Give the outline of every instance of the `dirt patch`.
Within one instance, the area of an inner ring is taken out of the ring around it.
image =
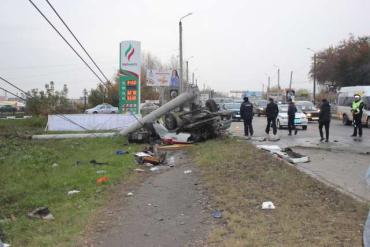
[[[140,181],[146,180],[141,184],[128,187],[127,185],[123,184],[117,187],[117,191],[109,204],[95,219],[89,229],[83,244],[85,246],[108,246],[112,247],[119,246],[204,246],[204,240],[212,224],[207,197],[204,193],[199,178],[199,172],[197,168],[187,157],[183,152],[176,152],[174,156],[175,158],[175,166],[171,168],[169,167],[157,174],[143,177]],[[132,196],[127,196],[127,192],[133,192]],[[183,172],[191,169],[191,173],[185,173]]]
[[[227,140],[214,140],[200,145],[192,150],[196,163],[200,166],[205,183],[215,207],[221,209],[223,213],[223,222],[208,235],[208,245],[213,246],[348,246],[362,246],[362,233],[368,210],[367,205],[342,194],[279,160],[243,141]],[[264,201],[272,201],[277,207],[273,210],[262,210],[261,206]]]

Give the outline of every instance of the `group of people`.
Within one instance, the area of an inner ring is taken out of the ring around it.
[[[320,141],[329,142],[329,134],[331,115],[331,108],[329,103],[327,99],[323,99],[320,106],[319,117],[319,132],[321,137]],[[244,133],[247,138],[250,139],[254,132],[252,123],[254,114],[253,111],[253,104],[249,101],[248,97],[244,97],[244,102],[241,104],[240,111],[241,118],[244,120]],[[354,131],[352,136],[356,137],[358,132],[359,137],[362,137],[362,123],[361,121],[363,112],[364,104],[361,99],[360,95],[356,94],[353,101],[351,109],[353,116],[353,121]],[[279,108],[272,98],[269,98],[269,102],[266,108],[267,125],[265,131],[268,136],[271,128],[275,137],[277,135],[277,131],[276,120],[278,116],[279,112]],[[295,135],[299,132],[298,131],[295,125],[295,116],[297,112],[297,108],[291,98],[288,102],[288,109],[287,113],[288,117],[288,135],[291,136],[293,130]],[[325,137],[324,139],[323,127],[325,130]]]

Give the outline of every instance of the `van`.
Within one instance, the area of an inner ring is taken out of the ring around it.
[[[362,120],[363,125],[369,126],[370,114],[370,86],[352,86],[350,87],[342,87],[338,93],[337,102],[337,115],[342,121],[344,125],[350,125],[353,120],[353,116],[351,110],[352,103],[354,100],[354,95],[359,94],[364,104]]]

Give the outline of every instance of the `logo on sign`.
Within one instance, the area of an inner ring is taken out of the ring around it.
[[[131,43],[128,48],[127,48],[125,52],[125,56],[128,60],[129,62],[131,58],[135,52],[135,50],[132,46]]]

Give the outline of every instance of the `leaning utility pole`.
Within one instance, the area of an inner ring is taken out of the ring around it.
[[[316,91],[316,51],[314,54],[314,75],[313,90],[313,103],[315,106]]]
[[[277,72],[278,78],[278,89],[280,89],[280,69],[279,67]]]

